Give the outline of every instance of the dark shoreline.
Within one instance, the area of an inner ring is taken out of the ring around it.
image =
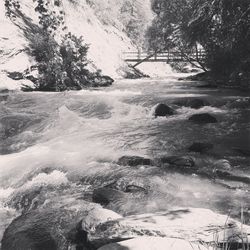
[[[179,81],[197,81],[206,83],[203,85],[197,86],[199,88],[211,88],[234,89],[241,90],[245,91],[246,90],[250,91],[250,78],[244,79],[230,79],[223,77],[215,76],[210,72],[202,72],[191,76],[178,78]]]

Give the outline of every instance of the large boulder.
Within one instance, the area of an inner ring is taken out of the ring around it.
[[[187,149],[192,152],[204,153],[208,151],[213,148],[213,144],[205,142],[195,142]]]
[[[82,229],[87,232],[92,231],[96,228],[95,227],[105,222],[122,218],[122,216],[110,210],[103,208],[97,207],[89,211],[82,221]]]
[[[72,193],[71,195],[64,195],[50,199],[49,197],[46,203],[40,208],[29,211],[14,219],[5,231],[2,240],[1,250],[59,250],[77,249],[88,250],[94,250],[87,240],[87,232],[82,229],[82,222],[88,215],[91,210],[99,208],[101,212],[101,205],[93,203],[80,199],[76,199]]]
[[[163,167],[166,163],[168,166],[169,167],[171,167],[175,169],[193,169],[195,167],[195,163],[192,157],[188,156],[164,156],[157,160],[161,163],[159,164],[163,164]]]
[[[201,99],[192,99],[187,102],[188,107],[190,107],[194,109],[198,109],[202,107],[207,106],[209,103]]]
[[[110,188],[106,187],[102,188],[99,188],[94,190],[92,195],[92,199],[94,203],[95,202],[105,206],[112,202],[115,202],[123,199],[126,195],[124,192]]]
[[[39,250],[43,249],[50,250],[68,250],[71,244],[80,244],[81,246],[85,245],[85,250],[89,250],[92,248],[87,248],[87,234],[79,231],[76,227],[83,216],[80,211],[76,212],[63,209],[56,210],[38,210],[29,212],[22,215],[12,221],[12,222],[5,231],[3,236],[1,250]],[[75,235],[81,233],[81,242],[70,242],[76,239]],[[72,232],[74,232],[74,237],[72,237]]]
[[[190,117],[189,118],[188,120],[193,122],[195,123],[202,124],[213,123],[217,123],[217,119],[213,116],[207,113],[201,113],[199,114],[195,114]]]
[[[95,231],[91,232],[88,236],[89,241],[95,246],[102,246],[108,243],[120,241],[145,236],[177,238],[186,240],[192,242],[196,242],[200,241],[210,243],[214,243],[216,234],[224,231],[228,228],[231,228],[233,224],[236,232],[238,232],[242,224],[230,218],[226,215],[217,214],[208,209],[194,208],[180,208],[167,211],[164,211],[152,214],[144,214],[129,216],[116,220],[106,222],[96,227]],[[250,227],[244,224],[242,232],[242,235],[247,235],[250,231]]]
[[[164,104],[160,103],[162,104],[158,104],[155,108],[154,112],[154,116],[156,117],[160,116],[160,117],[172,115],[174,114],[174,110],[170,107],[168,105]]]
[[[140,237],[133,239],[123,241],[106,245],[98,249],[99,250],[143,250],[175,250],[207,250],[207,248],[203,245],[192,242],[186,241],[181,239],[171,238],[156,237],[152,237],[148,236],[150,237]]]
[[[127,166],[131,166],[148,165],[152,165],[152,163],[151,159],[138,156],[121,156],[123,157],[119,158],[117,163],[118,165]]]
[[[11,72],[9,72],[7,73],[8,77],[14,80],[20,80],[24,79],[23,73],[15,71]]]

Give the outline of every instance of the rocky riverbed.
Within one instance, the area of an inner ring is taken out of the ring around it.
[[[249,169],[249,128],[250,102],[246,92],[235,90],[227,90],[196,88],[202,83],[194,82],[180,82],[173,76],[168,78],[155,80],[149,79],[116,81],[111,87],[95,90],[70,91],[63,93],[42,93],[4,92],[0,94],[0,203],[2,250],[46,249],[151,249],[155,245],[160,250],[163,245],[169,249],[224,249],[228,241],[234,249],[240,249],[249,237],[250,174]]]

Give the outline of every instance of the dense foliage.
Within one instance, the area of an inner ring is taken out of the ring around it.
[[[148,32],[149,44],[151,48],[159,49],[172,47],[180,49],[194,48],[197,46],[202,46],[206,53],[205,67],[215,74],[230,77],[234,72],[241,73],[250,72],[250,1],[248,0],[158,0],[154,0],[152,4],[152,8],[157,15],[153,23]]]

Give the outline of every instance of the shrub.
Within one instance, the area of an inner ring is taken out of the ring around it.
[[[84,44],[82,36],[79,38],[69,33],[64,36],[61,43],[57,43],[51,35],[43,31],[33,37],[30,47],[31,49],[31,55],[34,56],[38,63],[37,68],[38,66],[39,78],[34,82],[35,86],[35,89],[30,89],[25,86],[23,90],[55,91],[76,90],[88,87],[105,86],[110,85],[113,81],[112,79],[106,76],[102,76],[100,69],[95,72],[90,72],[87,68],[88,62],[87,57],[88,45]]]
[[[29,40],[29,48],[30,54],[34,57],[37,62],[38,78],[31,78],[35,85],[34,89],[27,86],[23,86],[23,90],[30,91],[34,90],[45,91],[62,91],[71,89],[76,90],[92,86],[109,86],[114,81],[110,77],[102,76],[99,70],[93,73],[88,70],[87,66],[89,62],[87,59],[88,45],[85,44],[82,37],[78,37],[70,33],[66,33],[67,28],[65,24],[64,16],[65,12],[61,9],[62,5],[61,0],[55,0],[53,3],[55,8],[59,9],[58,14],[54,11],[50,9],[47,0],[34,0],[37,4],[34,10],[38,13],[39,21],[39,25],[34,24],[24,15],[19,10],[18,17],[21,18],[25,26],[23,29],[25,37]],[[11,18],[11,14],[21,7],[18,0],[5,0],[6,14]],[[60,39],[60,43],[56,41]]]

